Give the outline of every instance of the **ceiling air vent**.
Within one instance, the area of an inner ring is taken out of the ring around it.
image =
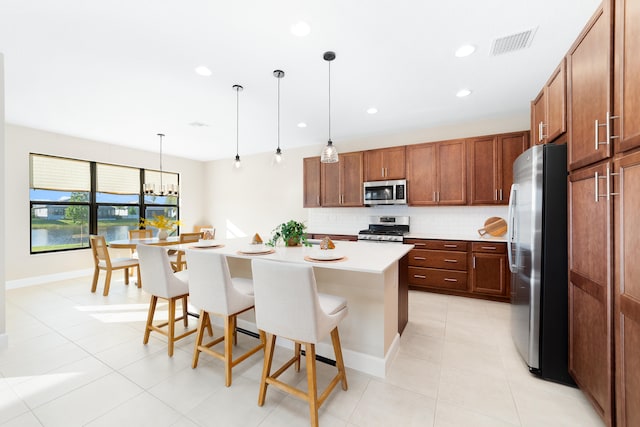
[[[494,56],[526,48],[530,46],[537,28],[533,28],[526,31],[495,39],[492,44],[490,55]]]

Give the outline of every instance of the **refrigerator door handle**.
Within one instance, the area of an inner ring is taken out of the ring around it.
[[[507,252],[508,256],[509,268],[512,273],[517,273],[517,266],[513,262],[512,247],[515,236],[515,212],[516,186],[514,183],[511,187],[510,192],[508,210],[508,228],[509,232],[507,242]]]

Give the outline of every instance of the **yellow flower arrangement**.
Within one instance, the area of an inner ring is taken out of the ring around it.
[[[165,230],[169,231],[174,229],[177,225],[178,226],[182,225],[179,220],[173,220],[163,215],[158,215],[150,219],[140,218],[140,227],[152,227],[156,228],[160,230]]]

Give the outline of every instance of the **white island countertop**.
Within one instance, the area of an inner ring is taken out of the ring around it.
[[[382,243],[340,241],[334,241],[336,248],[331,250],[336,256],[343,255],[343,259],[332,261],[310,261],[304,258],[320,251],[319,245],[314,244],[310,247],[300,246],[294,247],[276,246],[272,254],[244,254],[240,251],[247,250],[250,246],[247,239],[215,240],[215,242],[223,245],[222,247],[197,250],[213,251],[221,253],[234,258],[253,258],[257,257],[292,263],[310,264],[316,267],[331,269],[378,274],[382,273],[405,255],[414,247],[410,244]],[[196,244],[185,244],[171,247],[177,249],[188,249]],[[266,250],[271,249],[265,245]]]

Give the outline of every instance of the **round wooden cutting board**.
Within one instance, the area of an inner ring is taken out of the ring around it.
[[[487,234],[496,237],[500,237],[507,233],[507,224],[505,220],[499,217],[490,217],[484,222],[484,227],[479,229],[478,231],[481,237]]]

